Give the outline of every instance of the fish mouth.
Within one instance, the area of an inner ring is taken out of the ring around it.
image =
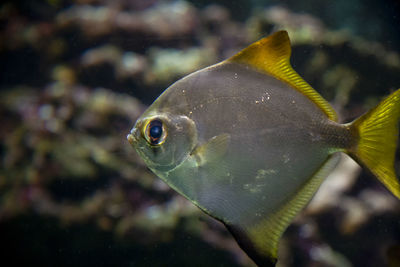
[[[135,127],[131,130],[130,134],[127,135],[127,139],[129,143],[133,146],[136,146],[137,142],[138,144],[139,136],[138,137],[139,133],[139,132],[137,128]]]

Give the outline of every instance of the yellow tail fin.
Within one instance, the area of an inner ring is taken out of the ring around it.
[[[385,99],[377,106],[353,122],[350,127],[354,134],[358,136],[358,143],[354,149],[351,149],[350,154],[358,161],[367,167],[393,194],[400,199],[400,185],[395,173],[394,164],[396,150],[399,134],[400,104],[400,88]]]

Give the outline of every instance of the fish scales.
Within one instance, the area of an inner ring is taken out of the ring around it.
[[[309,99],[286,84],[273,77],[252,71],[240,64],[232,63],[216,66],[195,73],[177,82],[158,99],[162,103],[180,103],[179,112],[193,119],[197,127],[199,145],[213,137],[225,133],[231,134],[231,141],[225,157],[210,169],[204,169],[194,198],[210,205],[209,211],[214,214],[221,214],[221,217],[234,217],[240,220],[247,219],[250,201],[259,206],[258,200],[266,201],[263,208],[271,212],[275,206],[284,201],[287,194],[291,194],[312,175],[327,158],[333,148],[342,143],[342,136],[330,137],[325,134],[328,128],[343,128],[338,124],[334,125],[320,109]],[[246,194],[232,204],[236,209],[226,209],[210,196],[215,196],[219,199],[229,199],[228,194],[240,195],[241,191],[249,191],[248,187],[258,187],[252,195]],[[160,105],[159,112],[177,112],[169,105]],[[257,172],[266,169],[272,170],[262,179],[256,180]],[[219,190],[214,194],[207,194],[204,198],[202,191]],[[222,172],[221,168],[230,169],[229,172]],[[233,212],[237,215],[228,214]]]
[[[208,214],[224,223],[247,254],[260,266],[272,266],[276,263],[279,238],[292,219],[310,199],[324,179],[339,161],[338,152],[347,153],[367,168],[396,196],[400,198],[400,186],[394,171],[394,159],[398,135],[398,123],[400,115],[400,89],[394,92],[376,107],[350,124],[338,124],[336,114],[330,105],[293,70],[290,64],[290,42],[286,32],[280,31],[251,45],[228,60],[188,75],[170,86],[148,109],[137,121],[127,138],[151,170],[168,184]]]

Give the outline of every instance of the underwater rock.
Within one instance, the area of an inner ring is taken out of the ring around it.
[[[136,79],[145,73],[148,67],[147,64],[148,66],[147,58],[139,54],[132,52],[126,52],[122,54],[122,55],[120,63],[117,65],[116,70],[116,75],[121,79]]]
[[[168,39],[176,37],[180,37],[193,34],[197,25],[197,17],[195,13],[196,11],[188,2],[182,1],[175,1],[168,3],[162,3],[146,10],[139,14],[133,14],[121,12],[116,20],[116,25],[122,29],[130,31],[143,31],[147,34],[153,34],[159,37]]]
[[[73,5],[68,9],[58,14],[56,20],[57,26],[63,28],[74,26],[79,26],[80,28],[86,36],[90,37],[90,36],[94,37],[103,35],[108,34],[114,29],[114,24],[115,18],[119,12],[117,8],[105,6],[77,5]]]
[[[83,5],[75,5],[57,15],[57,25],[64,28],[74,26],[78,26],[87,37],[97,37],[106,35],[116,31],[120,31],[130,33],[142,33],[148,35],[153,35],[159,38],[164,38],[169,39],[193,34],[197,24],[195,10],[190,4],[184,1],[175,1],[167,3],[161,3],[145,9],[139,12],[133,10],[125,11],[115,5],[105,6]]]
[[[280,6],[274,6],[257,12],[255,16],[251,17],[248,22],[248,27],[249,31],[253,36],[257,36],[259,39],[259,35],[267,30],[271,30],[274,25],[279,25],[279,27],[286,30],[290,33],[291,39],[295,42],[300,42],[303,40],[308,43],[312,41],[320,42],[326,32],[324,24],[318,19],[307,14],[300,14],[292,12],[288,9]]]
[[[202,215],[196,208],[174,193],[151,174],[126,142],[125,134],[145,108],[143,101],[149,103],[172,82],[188,73],[228,57],[247,45],[277,29],[287,29],[293,41],[293,63],[308,82],[332,102],[344,121],[349,121],[375,104],[390,90],[400,87],[400,59],[398,51],[389,51],[383,44],[355,36],[344,30],[334,32],[316,18],[304,13],[299,14],[283,7],[259,9],[245,22],[237,21],[224,6],[213,4],[200,9],[185,1],[170,1],[80,0],[56,5],[52,16],[31,15],[14,1],[0,7],[0,19],[4,24],[0,31],[0,50],[2,61],[0,103],[0,158],[4,167],[0,170],[0,227],[2,238],[13,229],[3,242],[17,245],[15,249],[10,245],[8,252],[31,252],[37,247],[58,236],[63,240],[43,246],[58,249],[46,254],[46,258],[61,259],[62,251],[89,250],[86,242],[74,242],[64,233],[73,233],[76,228],[79,235],[98,244],[117,248],[110,257],[113,265],[135,265],[142,266],[191,264],[200,251],[206,265],[211,263],[233,266],[252,266],[250,261],[240,250],[221,225]],[[282,266],[315,266],[351,263],[355,266],[380,266],[386,262],[386,251],[400,242],[398,220],[400,215],[399,204],[379,185],[347,158],[323,185],[314,199],[285,234],[281,249]],[[95,256],[83,253],[80,259],[108,259],[110,248],[102,250],[94,245]],[[60,230],[55,233],[40,227],[49,223],[49,218],[54,219]],[[87,229],[101,229],[113,237],[104,241],[100,233],[92,233]],[[19,253],[42,264],[44,259],[33,253]],[[33,214],[40,218],[40,224],[36,224],[27,214]],[[16,227],[4,228],[8,222]],[[21,217],[21,224],[14,222]]]
[[[168,49],[158,49],[154,48],[149,51],[149,56],[151,64],[150,68],[145,77],[145,83],[149,85],[156,84],[167,84],[173,82],[177,78],[181,77],[198,69],[208,65],[215,61],[216,56],[212,50],[197,48],[191,48],[186,50]]]

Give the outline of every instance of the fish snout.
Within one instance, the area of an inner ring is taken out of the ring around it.
[[[127,135],[127,139],[129,143],[133,146],[134,146],[138,143],[140,136],[140,131],[135,127],[131,130],[130,134]]]

